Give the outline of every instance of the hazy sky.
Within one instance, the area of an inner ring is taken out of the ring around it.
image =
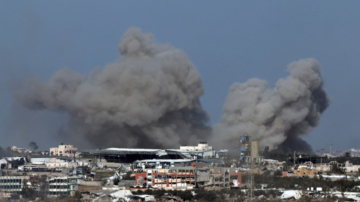
[[[360,1],[204,1],[55,1],[10,1],[0,0],[0,146],[5,147],[15,145],[26,148],[30,141],[36,141],[42,149],[58,145],[62,141],[58,133],[67,115],[48,112],[35,112],[24,109],[15,103],[11,92],[27,77],[35,76],[47,81],[52,74],[66,66],[85,75],[96,66],[104,66],[114,61],[119,54],[118,45],[121,35],[131,26],[138,26],[145,32],[152,32],[159,43],[168,43],[185,51],[200,72],[206,93],[201,99],[203,106],[211,116],[211,124],[219,122],[224,102],[230,85],[236,82],[243,82],[255,77],[267,80],[273,88],[278,79],[287,76],[286,65],[298,59],[312,57],[318,60],[322,67],[322,74],[325,81],[325,89],[333,101],[321,118],[320,125],[304,138],[316,149],[328,149],[331,142],[334,149],[360,148],[360,106],[360,39]]]

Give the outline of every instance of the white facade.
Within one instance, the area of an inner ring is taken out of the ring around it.
[[[180,150],[183,151],[195,151],[208,150],[212,150],[212,146],[210,146],[206,143],[208,142],[201,142],[197,145],[199,146],[180,146]]]
[[[360,157],[360,149],[352,149],[354,148],[350,149],[350,156],[353,157]]]
[[[346,160],[345,165],[343,168],[345,172],[359,172],[360,170],[360,165],[354,165],[348,161],[347,162]]]
[[[11,150],[19,153],[32,153],[32,151],[28,149],[23,148],[19,148],[15,146],[13,146],[12,145]]]
[[[24,180],[29,180],[29,177],[25,176],[0,176],[0,188],[1,192],[14,193],[19,193],[22,189],[24,184]]]
[[[50,155],[53,156],[68,156],[70,157],[74,155],[75,152],[76,154],[77,148],[74,148],[73,145],[59,145],[59,147],[56,147],[50,148]]]
[[[78,186],[79,182],[77,178],[69,177],[55,177],[49,179],[49,194],[50,196],[67,195],[72,195],[74,192],[78,190]]]
[[[310,162],[305,162],[304,165],[308,165],[306,166],[312,169],[315,169],[321,172],[329,172],[331,171],[331,167],[336,164],[339,168],[346,172],[359,172],[360,166],[360,165],[354,165],[348,161],[345,162],[345,164],[341,163],[339,163],[336,161],[332,161],[328,163],[314,164]]]
[[[55,168],[59,167],[64,168],[69,168],[81,166],[88,166],[91,164],[88,162],[82,161],[70,162],[66,162],[66,161],[54,158],[32,158],[31,161],[32,165],[44,165],[48,168]]]

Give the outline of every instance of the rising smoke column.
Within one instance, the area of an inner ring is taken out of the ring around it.
[[[36,79],[31,80],[20,90],[15,93],[16,100],[27,108],[35,110],[49,110],[68,113],[69,117],[68,123],[59,130],[60,134],[76,142],[87,141],[92,145],[98,147],[136,147],[173,147],[183,144],[195,143],[199,139],[203,139],[209,131],[207,113],[202,109],[199,99],[204,93],[201,78],[197,70],[184,52],[169,45],[163,45],[154,43],[152,34],[145,34],[138,28],[132,27],[125,32],[121,39],[118,47],[121,55],[115,62],[102,68],[94,68],[88,77],[66,68],[58,71],[46,82]]]
[[[222,139],[231,142],[238,142],[241,135],[247,134],[252,136],[252,140],[258,140],[261,147],[269,146],[271,150],[276,149],[282,152],[289,152],[293,150],[310,152],[311,148],[306,142],[299,138],[299,136],[310,132],[312,128],[318,125],[320,117],[323,112],[329,105],[329,100],[326,93],[323,88],[323,80],[320,73],[320,66],[316,59],[302,59],[288,65],[287,69],[290,74],[287,78],[278,80],[274,89],[270,89],[266,81],[255,78],[251,79],[244,83],[235,83],[230,87],[228,96],[223,107],[223,114],[220,123],[215,126],[215,133],[220,134]]]

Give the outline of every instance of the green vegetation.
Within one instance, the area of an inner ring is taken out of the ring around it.
[[[20,193],[22,196],[22,197],[27,199],[34,200],[36,198],[35,191],[34,189],[30,188],[27,184],[28,181],[24,180],[23,185],[23,187]]]
[[[331,166],[331,172],[335,173],[336,174],[345,174],[345,173],[342,169],[337,166],[337,164],[335,164]]]
[[[77,191],[78,192],[75,192],[74,196],[65,195],[56,197],[55,201],[60,202],[80,202],[82,197],[81,193]]]
[[[38,148],[38,147],[37,143],[36,143],[32,141],[32,142],[29,143],[29,148],[33,151],[37,150]]]
[[[140,190],[132,192],[134,195],[141,194],[147,194],[156,196],[154,197],[158,199],[159,199],[166,194],[170,196],[174,196],[179,197],[185,201],[188,200],[188,201],[195,200],[204,202],[219,201],[223,201],[228,197],[239,199],[244,196],[244,192],[243,194],[240,189],[233,189],[229,190],[227,189],[217,190],[213,190],[209,191],[202,189],[194,190],[196,194],[194,197],[190,190],[181,191],[173,190],[166,191],[164,190],[156,190],[152,191],[151,189],[148,189],[144,191],[140,191]]]
[[[82,171],[82,175],[85,175],[90,174],[91,170],[91,168],[87,166],[83,166],[81,167]]]

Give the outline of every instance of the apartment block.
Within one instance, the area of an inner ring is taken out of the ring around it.
[[[49,194],[50,196],[69,195],[73,195],[74,192],[78,190],[78,178],[68,177],[56,177],[49,179]]]
[[[144,173],[136,173],[135,180],[136,186],[144,186],[144,185],[162,188],[167,189],[191,189],[197,187],[220,187],[224,188],[239,187],[241,186],[241,172],[231,172],[231,168],[219,168],[215,169],[190,167],[188,167],[174,167],[167,169],[149,169]]]
[[[22,189],[24,185],[24,181],[26,180],[27,182],[29,179],[29,177],[25,176],[0,176],[0,190],[1,192],[10,193],[19,193]]]

